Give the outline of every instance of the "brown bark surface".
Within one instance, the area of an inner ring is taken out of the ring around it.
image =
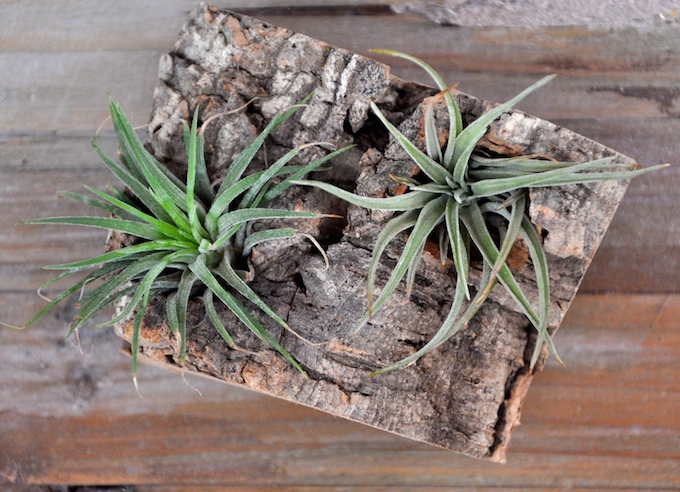
[[[526,363],[536,337],[527,320],[499,286],[466,329],[410,367],[370,379],[369,372],[413,353],[432,337],[447,314],[456,284],[451,262],[441,268],[436,250],[425,252],[410,301],[400,289],[366,327],[354,335],[352,330],[366,309],[365,275],[374,240],[390,214],[349,207],[322,193],[305,189],[291,189],[278,205],[344,215],[346,220],[328,218],[301,225],[327,245],[330,268],[304,239],[265,244],[252,252],[256,275],[251,287],[307,341],[279,327],[263,316],[258,317],[307,371],[307,378],[249,333],[225,308],[222,317],[238,345],[248,351],[230,350],[212,327],[197,300],[190,308],[186,368],[468,455],[502,461],[512,428],[519,423],[521,404],[532,378]],[[201,121],[239,107],[256,97],[246,110],[218,117],[206,129],[206,150],[211,178],[217,181],[233,158],[275,114],[315,92],[305,107],[275,133],[255,165],[265,165],[293,146],[323,140],[338,146],[353,143],[358,145],[333,163],[330,170],[313,175],[369,196],[386,196],[400,191],[390,176],[415,174],[413,165],[367,108],[372,99],[408,137],[422,144],[422,116],[419,104],[437,91],[391,77],[387,65],[247,17],[237,17],[202,4],[193,11],[173,52],[161,59],[148,145],[155,155],[181,174],[184,155],[179,118],[186,120],[199,104]],[[607,183],[531,191],[530,215],[545,239],[551,278],[551,331],[557,328],[626,188],[626,182]],[[546,154],[561,160],[581,161],[613,154],[611,150],[554,124],[513,111],[498,119],[483,142],[490,151],[514,154]],[[140,340],[143,355],[176,366],[178,345],[164,321],[164,300],[158,297],[148,309]],[[534,273],[517,244],[512,267],[524,290],[535,297]],[[455,93],[467,122],[486,110],[489,104],[461,93]],[[403,245],[403,237],[385,251],[377,285],[387,277]],[[300,154],[303,163],[325,151],[311,147]],[[439,103],[437,115],[442,133],[446,129],[444,107]],[[117,327],[125,339],[130,335],[130,323]]]

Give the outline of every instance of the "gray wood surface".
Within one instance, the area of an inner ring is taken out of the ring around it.
[[[576,29],[539,30],[532,32],[492,29],[436,27],[418,16],[278,16],[265,19],[363,54],[377,45],[408,51],[427,60],[461,90],[489,100],[506,100],[546,72],[558,72],[559,78],[517,107],[572,129],[636,159],[642,166],[672,161],[678,153],[678,90],[680,75],[680,38],[672,25],[653,32],[611,32]],[[152,3],[138,10],[131,2],[85,10],[88,16],[76,10],[88,2],[64,2],[65,6],[42,9],[42,3],[27,1],[24,9],[12,9],[13,2],[0,3],[0,18],[9,19],[9,28],[0,35],[0,71],[4,75],[0,92],[4,117],[0,123],[0,164],[4,182],[14,183],[18,169],[24,172],[47,165],[57,168],[79,165],[98,166],[87,142],[107,116],[106,97],[112,94],[132,115],[137,125],[147,123],[159,55],[171,48],[191,2],[173,2],[154,11]],[[679,290],[672,273],[680,270],[680,218],[671,212],[680,204],[680,171],[674,166],[659,174],[647,176],[633,183],[583,285],[583,291],[662,292]],[[402,61],[382,59],[392,64],[394,72],[403,78],[425,81],[426,77]],[[46,163],[45,151],[52,157]],[[52,194],[57,186],[45,191]]]
[[[178,376],[146,366],[140,371],[142,401],[130,382],[129,360],[119,353],[119,341],[109,330],[87,329],[81,333],[83,356],[71,340],[62,340],[74,308],[67,304],[28,332],[0,331],[0,489],[19,490],[19,484],[137,484],[139,490],[195,490],[205,484],[219,489],[308,490],[340,488],[369,490],[447,487],[494,487],[502,490],[547,489],[677,489],[680,485],[680,359],[680,304],[676,274],[680,271],[680,172],[676,166],[632,183],[556,341],[567,368],[552,363],[535,381],[524,405],[522,425],[514,434],[505,467],[461,457],[276,400],[188,376],[188,381],[203,392],[202,398]],[[97,254],[105,237],[103,231],[54,229],[16,224],[23,218],[79,212],[80,208],[54,196],[59,189],[79,190],[81,182],[102,188],[115,183],[94,157],[88,141],[106,117],[108,94],[118,98],[139,126],[147,122],[160,54],[171,49],[193,1],[101,2],[94,0],[0,1],[0,250],[0,320],[21,323],[43,305],[34,288],[49,277],[39,266]],[[621,151],[645,165],[676,161],[679,154],[680,35],[677,25],[662,26],[656,31],[591,31],[580,29],[507,30],[439,27],[418,16],[305,16],[297,14],[264,17],[273,22],[366,55],[371,47],[401,48],[427,60],[461,90],[486,99],[505,100],[545,73],[558,72],[558,79],[518,107],[556,122]],[[396,75],[426,80],[412,68],[389,59]],[[276,1],[230,2],[230,8],[272,6]],[[101,131],[106,150],[115,151],[110,129]],[[287,5],[317,5],[322,2],[291,2]]]

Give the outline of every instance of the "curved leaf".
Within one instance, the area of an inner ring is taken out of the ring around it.
[[[457,135],[462,131],[462,118],[459,107],[449,88],[441,77],[430,65],[415,57],[402,52],[383,49],[372,49],[370,51],[406,59],[416,64],[425,70],[435,82],[439,90],[443,92],[449,115],[450,124],[448,144],[444,156],[444,163],[446,164],[447,170],[451,171],[453,166],[452,157]]]
[[[300,104],[293,107],[282,113],[278,113],[262,131],[243,151],[237,155],[230,165],[228,170],[217,194],[217,198],[226,190],[238,181],[260,148],[267,136],[290,117],[310,98],[312,93],[303,99]]]
[[[375,243],[370,261],[366,279],[368,302],[368,319],[372,316],[373,293],[376,273],[379,263],[380,258],[388,244],[400,233],[416,224],[419,214],[419,210],[412,210],[392,219],[383,227]]]
[[[128,214],[138,219],[151,225],[159,232],[166,236],[180,241],[193,238],[189,234],[171,224],[165,222],[143,212],[136,207],[89,186],[84,186],[87,190],[126,212]]]
[[[445,213],[445,221],[455,267],[461,281],[457,285],[457,289],[462,288],[464,291],[466,299],[470,299],[468,284],[469,266],[469,253],[466,238],[468,237],[467,232],[460,224],[460,204],[454,198],[448,198]]]
[[[431,103],[423,107],[424,115],[425,130],[426,150],[429,157],[436,162],[442,163],[442,155],[437,132],[433,109]]]
[[[525,215],[522,219],[522,223],[520,232],[528,247],[536,275],[539,298],[539,314],[540,324],[535,326],[538,333],[538,339],[530,363],[530,368],[533,369],[542,349],[543,343],[547,344],[550,351],[561,364],[561,360],[548,331],[550,294],[549,287],[549,278],[547,261],[540,236],[531,222],[529,218]],[[506,219],[510,217],[506,210],[493,209],[494,212],[504,216]]]
[[[264,219],[287,219],[304,218],[308,219],[317,217],[320,215],[309,212],[302,212],[278,209],[274,209],[252,208],[253,209],[240,209],[227,213],[220,217],[218,224],[219,230],[223,231],[213,245],[215,249],[219,248],[227,240],[233,236],[239,230],[233,227],[247,222]]]
[[[372,110],[381,121],[393,137],[402,147],[417,166],[431,179],[439,184],[445,184],[445,179],[449,173],[443,166],[436,162],[420,150],[409,140],[393,125],[387,120],[375,103],[371,101],[370,106]]]
[[[424,191],[414,191],[399,195],[386,198],[376,198],[360,196],[327,183],[313,181],[297,180],[291,182],[292,184],[315,187],[325,191],[352,204],[366,208],[376,210],[406,211],[422,207],[432,200],[438,198],[433,193]]]
[[[369,311],[374,311],[379,309],[396,288],[419,252],[428,236],[441,221],[444,216],[446,204],[446,197],[441,197],[427,204],[421,211],[399,259],[390,277],[381,292],[376,301],[370,306]],[[369,321],[368,313],[363,316],[354,332],[360,329],[365,323]]]
[[[245,240],[243,248],[243,256],[249,256],[253,247],[259,243],[271,240],[288,238],[293,237],[297,234],[297,230],[290,228],[281,228],[279,229],[269,229],[249,234]]]
[[[527,187],[550,186],[599,180],[620,179],[616,176],[627,175],[631,177],[644,170],[621,172],[596,172],[581,174],[580,172],[596,168],[604,162],[609,162],[612,158],[606,158],[588,162],[575,164],[571,166],[553,170],[506,178],[486,179],[469,184],[474,196],[481,197],[493,196]]]
[[[109,203],[92,197],[62,190],[58,192],[58,196],[63,196],[85,204],[105,211],[119,218],[130,220],[138,220],[133,215],[129,214],[124,210]]]
[[[300,179],[303,176],[319,168],[322,164],[355,146],[356,145],[348,145],[313,161],[306,165],[298,169],[280,183],[269,190],[263,197],[262,204],[267,204],[293,184],[293,181]]]
[[[259,205],[255,201],[256,197],[265,189],[271,180],[281,168],[282,168],[299,153],[297,148],[289,151],[281,157],[261,174],[259,178],[251,185],[239,204],[238,208],[243,209]]]
[[[297,369],[303,374],[306,374],[299,364],[266,330],[237,300],[222,287],[199,257],[196,261],[189,266],[189,267],[206,286],[209,289],[236,315],[239,319],[245,325],[259,338],[268,343],[273,347],[287,360]]]
[[[195,146],[194,155],[196,156],[195,167],[195,182],[194,193],[205,205],[212,203],[215,197],[205,163],[204,146],[204,136],[198,131],[193,135],[196,142],[192,144],[193,121],[191,128],[183,124],[183,135],[188,156],[190,154],[192,146]],[[197,120],[197,114],[193,117]]]
[[[214,304],[212,290],[207,289],[203,296],[203,300],[208,317],[216,330],[230,347],[233,347],[235,344],[232,337],[230,335],[219,317]]]
[[[142,253],[166,250],[172,250],[189,249],[194,245],[188,242],[171,240],[160,240],[156,241],[149,241],[138,244],[125,247],[88,259],[66,264],[61,264],[46,266],[45,269],[53,269],[57,270],[64,269],[71,269],[73,272],[118,260]]]
[[[404,367],[415,362],[428,353],[437,348],[448,340],[466,326],[479,309],[488,296],[491,290],[489,286],[493,284],[494,280],[490,278],[490,266],[484,262],[482,278],[480,282],[480,288],[475,297],[464,313],[462,317],[458,318],[464,299],[463,290],[459,288],[459,283],[463,280],[458,276],[453,302],[449,312],[445,320],[433,338],[423,347],[409,356],[395,363],[375,371],[369,376],[374,376]]]
[[[544,85],[553,79],[555,74],[543,78],[526,89],[510,100],[493,108],[468,125],[458,136],[452,159],[455,164],[453,168],[453,179],[462,186],[465,182],[465,177],[467,172],[468,160],[479,140],[486,132],[490,124],[499,116],[504,112],[508,110],[538,88]]]
[[[99,217],[49,217],[51,218],[31,219],[23,222],[27,224],[54,224],[71,225],[91,227],[106,229],[111,229],[142,238],[152,240],[161,240],[168,239],[168,236],[158,231],[157,229],[150,225],[128,220]]]
[[[99,148],[96,143],[93,138],[92,145],[97,154],[111,172],[118,177],[123,184],[158,218],[167,222],[173,221],[170,216],[156,199],[147,187],[146,181],[140,181],[127,169],[117,164],[106,156]]]
[[[265,303],[243,280],[234,270],[233,267],[226,262],[223,262],[214,270],[229,286],[240,294],[284,328],[288,328],[288,324]]]
[[[187,312],[188,304],[192,288],[197,279],[197,277],[191,269],[191,263],[188,269],[183,272],[179,283],[175,305],[177,311],[178,327],[178,332],[180,337],[179,358],[180,365],[184,363],[186,356],[186,330]],[[198,257],[203,258],[202,255]]]
[[[540,319],[519,286],[515,279],[513,274],[505,263],[505,258],[501,257],[499,251],[492,238],[486,226],[480,207],[474,201],[469,207],[465,207],[461,213],[461,218],[468,230],[473,241],[482,254],[486,262],[493,266],[493,270],[498,272],[498,277],[501,282],[516,301],[519,306],[535,327],[539,327],[541,322]]]

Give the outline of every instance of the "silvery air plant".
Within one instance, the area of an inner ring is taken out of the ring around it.
[[[103,308],[128,295],[129,300],[124,308],[102,327],[114,324],[133,316],[132,345],[133,376],[135,383],[139,333],[146,306],[154,295],[165,293],[168,324],[179,340],[179,359],[182,364],[186,354],[186,317],[189,298],[201,295],[208,316],[215,328],[231,347],[235,343],[216,313],[215,302],[223,302],[249,330],[275,349],[302,373],[302,368],[249,311],[239,297],[247,300],[287,330],[287,323],[264,303],[246,283],[252,275],[246,261],[254,245],[264,241],[292,237],[298,233],[292,228],[267,229],[251,233],[250,223],[263,219],[301,219],[318,218],[318,214],[265,207],[291,185],[291,180],[302,177],[345,149],[337,150],[304,166],[286,166],[298,153],[300,148],[291,150],[266,169],[243,176],[246,170],[268,135],[292,115],[299,105],[275,116],[257,138],[235,157],[216,193],[211,186],[204,161],[202,131],[197,131],[198,107],[194,114],[192,126],[183,128],[188,161],[186,184],[175,177],[146,150],[117,103],[111,100],[110,112],[119,144],[121,165],[112,161],[93,143],[94,149],[104,163],[128,189],[128,194],[113,188],[106,193],[87,187],[93,196],[62,192],[66,196],[108,212],[110,217],[59,217],[28,220],[29,224],[60,224],[97,227],[122,232],[134,238],[133,244],[83,261],[45,267],[64,271],[43,285],[41,290],[66,276],[88,270],[93,270],[52,300],[24,326],[31,325],[59,302],[93,282],[99,281],[97,286],[82,296],[70,333],[81,327]]]
[[[434,115],[431,105],[424,106],[425,153],[420,149],[387,120],[375,104],[371,103],[372,110],[421,171],[417,180],[410,178],[394,178],[399,182],[408,186],[408,191],[402,195],[385,198],[362,197],[328,184],[312,181],[296,181],[295,184],[314,186],[356,205],[371,209],[403,212],[388,221],[377,238],[367,274],[367,311],[358,323],[357,330],[370,321],[373,312],[383,306],[405,276],[407,296],[411,291],[427,237],[438,236],[441,263],[445,262],[450,250],[457,275],[456,288],[450,311],[435,336],[422,348],[404,359],[375,372],[386,372],[414,362],[443,343],[466,326],[485,301],[497,282],[501,283],[538,332],[538,340],[530,362],[533,369],[544,343],[557,358],[556,351],[548,331],[549,287],[547,263],[540,236],[526,213],[528,189],[605,180],[628,179],[665,166],[637,169],[614,163],[611,157],[584,163],[558,162],[522,157],[490,159],[474,154],[475,147],[495,119],[529,94],[551,80],[554,76],[543,78],[506,103],[496,106],[463,129],[460,110],[453,95],[439,75],[425,62],[406,54],[388,50],[374,50],[380,53],[396,56],[412,61],[427,71],[443,94],[449,117],[448,138],[443,150],[438,139]],[[528,248],[538,284],[538,308],[532,306],[505,261],[518,235],[522,237]],[[389,242],[404,231],[410,231],[402,253],[391,274],[378,296],[374,299],[376,270],[381,256]],[[481,254],[484,262],[481,281],[472,300],[468,286],[471,250],[474,246]],[[496,243],[487,225],[493,221],[499,224],[500,242]]]

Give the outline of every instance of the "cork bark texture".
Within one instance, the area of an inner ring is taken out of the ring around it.
[[[359,333],[351,332],[366,309],[365,277],[373,243],[391,213],[373,212],[351,206],[313,189],[291,188],[276,206],[342,215],[295,225],[317,237],[327,250],[330,267],[304,238],[265,243],[253,250],[252,261],[256,274],[251,286],[300,336],[285,330],[254,310],[259,319],[308,372],[305,377],[256,338],[225,309],[220,314],[241,350],[230,350],[211,325],[197,299],[190,304],[188,319],[188,353],[184,368],[474,457],[503,461],[513,427],[519,423],[522,402],[532,378],[527,363],[535,342],[533,327],[499,286],[475,318],[455,337],[408,368],[371,378],[368,373],[417,351],[433,336],[448,312],[456,283],[452,261],[441,267],[435,245],[427,246],[410,300],[400,289]],[[264,166],[294,146],[315,141],[357,146],[334,161],[328,169],[313,176],[368,196],[389,196],[403,191],[389,175],[412,176],[417,170],[368,109],[372,99],[405,134],[424,148],[421,102],[434,97],[438,126],[444,139],[448,126],[443,102],[434,89],[395,78],[384,64],[290,31],[201,4],[191,14],[173,51],[161,58],[147,147],[180,176],[186,161],[179,120],[187,120],[199,104],[201,121],[249,103],[247,109],[215,118],[206,129],[206,158],[212,180],[220,180],[231,160],[277,113],[314,92],[307,104],[273,134],[253,166]],[[531,191],[529,213],[544,237],[552,289],[550,330],[558,327],[628,184],[620,181]],[[582,161],[616,153],[552,123],[513,111],[497,119],[481,144],[488,151],[503,154],[546,154],[561,160]],[[164,299],[158,296],[147,310],[140,338],[141,354],[171,367],[178,365],[178,342],[166,326]],[[524,246],[518,242],[511,255],[511,268],[531,300],[536,301],[535,279]],[[398,257],[406,236],[392,242],[383,257],[376,285],[382,285]],[[487,109],[491,104],[460,93],[455,93],[467,123]],[[327,151],[316,146],[300,153],[301,164]],[[130,340],[130,322],[116,326],[120,337]],[[472,269],[473,294],[481,271]]]

